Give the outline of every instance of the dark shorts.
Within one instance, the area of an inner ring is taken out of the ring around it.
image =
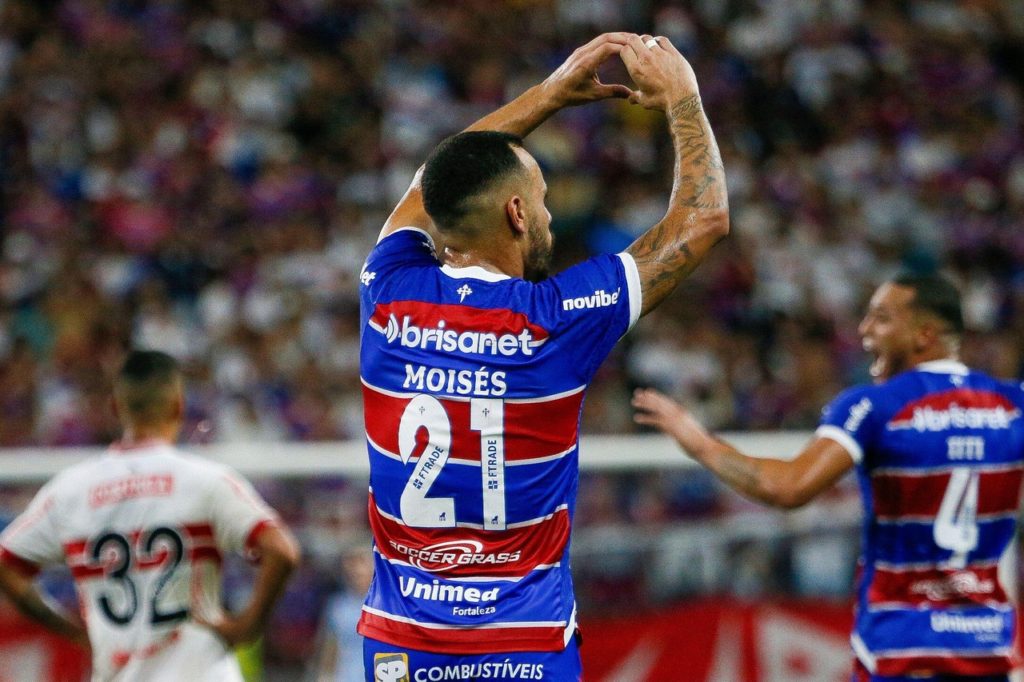
[[[364,642],[364,664],[367,682],[477,682],[524,682],[538,680],[550,682],[577,682],[581,680],[582,668],[577,640],[573,638],[567,648],[559,652],[532,652],[489,654],[439,654],[401,647],[366,638]]]
[[[967,676],[943,675],[924,677],[896,676],[888,676],[872,675],[859,660],[855,660],[853,674],[850,682],[1009,682],[1009,676],[1005,674],[981,676]]]

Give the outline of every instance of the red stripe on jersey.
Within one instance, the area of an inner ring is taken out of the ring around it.
[[[469,331],[498,338],[509,336],[517,337],[515,346],[523,353],[521,344],[530,341],[536,343],[545,341],[549,335],[546,329],[530,322],[524,313],[498,308],[477,308],[466,305],[441,304],[404,300],[376,305],[370,323],[382,329],[389,343],[396,342],[417,347],[438,349],[438,345],[444,346],[444,340],[433,333],[425,341],[423,332],[454,332],[449,338]],[[504,351],[492,352],[489,342],[481,354],[512,355],[512,341],[508,340]],[[466,353],[471,341],[478,342],[479,338],[456,339],[465,345],[461,350]],[[527,350],[526,355],[533,353]]]
[[[207,523],[202,523],[198,524],[185,524],[180,528],[192,541],[205,540],[214,541],[214,530],[211,524]]]
[[[220,552],[216,547],[208,546],[201,546],[199,547],[194,547],[188,550],[188,557],[191,562],[195,562],[207,560],[219,565],[222,563],[222,556]]]
[[[105,568],[103,565],[93,566],[82,564],[70,565],[70,571],[73,578],[77,581],[101,578],[105,575]]]
[[[36,576],[40,571],[40,566],[35,563],[23,558],[4,547],[0,547],[0,563],[11,568],[23,576],[31,578]]]
[[[503,406],[504,414],[504,443],[505,461],[520,461],[557,455],[571,449],[577,442],[579,413],[583,398],[583,390],[571,394],[535,402],[518,402],[506,401]],[[397,397],[383,393],[365,384],[363,388],[366,425],[368,437],[380,447],[392,453],[399,453],[398,434],[403,413],[413,396]],[[452,442],[449,459],[475,463],[481,460],[481,433],[470,429],[470,401],[438,398],[444,407],[451,425]],[[418,457],[426,445],[426,429],[423,428],[413,456]]]
[[[528,651],[560,651],[564,649],[565,628],[561,626],[542,626],[495,628],[486,629],[470,627],[458,629],[439,629],[390,619],[364,610],[356,630],[361,635],[402,647],[414,648],[439,653],[483,654]]]
[[[958,388],[936,393],[930,393],[918,400],[909,402],[895,415],[891,418],[887,425],[890,429],[911,428],[919,425],[925,430],[936,430],[928,428],[930,423],[950,422],[952,426],[958,427],[962,425],[967,428],[1006,428],[1008,422],[1020,416],[1020,411],[1012,401],[1005,396],[995,392],[968,388]]]
[[[998,579],[998,566],[992,565],[973,568],[955,569],[931,569],[896,571],[876,568],[867,596],[868,604],[896,603],[917,606],[943,607],[976,605],[995,602],[1001,604],[1007,603],[1007,597]]]
[[[876,674],[883,676],[899,676],[927,670],[931,675],[949,675],[972,676],[995,675],[1011,672],[1013,666],[1010,657],[997,655],[969,656],[964,653],[951,652],[940,655],[930,655],[899,657],[878,657],[876,664]]]
[[[67,541],[63,546],[66,561],[70,562],[84,555],[89,541],[85,539]]]
[[[938,512],[950,479],[950,471],[920,475],[894,474],[876,474],[872,476],[872,487],[874,500],[875,516],[881,519],[897,519],[904,516],[917,516],[934,517]],[[1023,472],[1020,468],[991,471],[979,470],[978,510],[979,515],[1017,512],[1019,501]]]
[[[378,550],[385,558],[403,561],[424,570],[448,577],[469,576],[491,576],[522,577],[540,565],[550,565],[560,560],[569,538],[569,513],[563,509],[537,524],[500,531],[489,531],[467,528],[424,529],[405,526],[380,513],[372,496],[369,503],[369,519]]]

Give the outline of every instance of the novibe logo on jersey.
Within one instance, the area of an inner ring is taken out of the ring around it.
[[[620,294],[621,289],[617,289],[614,293],[610,294],[601,289],[588,296],[564,299],[562,301],[563,311],[591,309],[610,306],[617,304]]]
[[[398,341],[402,347],[472,354],[510,357],[521,353],[526,356],[533,356],[534,348],[544,342],[536,340],[529,329],[523,329],[517,334],[508,333],[500,335],[481,331],[459,331],[449,328],[446,320],[439,320],[434,327],[426,327],[415,324],[410,315],[403,316],[401,322],[392,313],[383,332],[389,344]]]

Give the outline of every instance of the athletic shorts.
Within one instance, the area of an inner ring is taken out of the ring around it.
[[[582,678],[582,667],[577,640],[573,638],[567,648],[559,652],[530,652],[464,655],[460,654],[439,654],[401,647],[364,637],[364,666],[367,682],[522,682],[535,681],[558,682],[579,682]]]
[[[981,676],[969,676],[941,675],[925,677],[897,676],[888,676],[872,675],[863,665],[860,661],[855,659],[851,682],[1009,682],[1009,676],[1005,674]]]

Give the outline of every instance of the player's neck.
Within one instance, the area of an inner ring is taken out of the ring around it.
[[[911,362],[909,363],[911,367],[915,367],[924,363],[944,360],[956,362],[960,361],[958,353],[951,351],[944,347],[937,347],[922,352],[915,355],[910,358]]]
[[[491,272],[522,278],[524,273],[522,261],[516,249],[504,249],[484,248],[469,246],[448,246],[443,249],[442,259],[445,265],[454,268],[479,267]]]
[[[172,444],[176,441],[179,428],[174,424],[162,424],[148,425],[127,424],[118,445],[124,447],[138,447],[143,445],[164,444]]]

